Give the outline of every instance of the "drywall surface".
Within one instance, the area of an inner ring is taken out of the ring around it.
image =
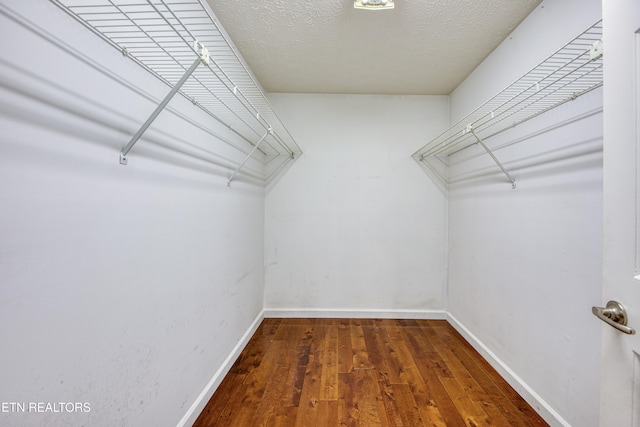
[[[446,308],[445,296],[447,227],[446,197],[416,165],[410,155],[413,149],[447,127],[448,97],[410,96],[272,94],[268,97],[295,137],[306,151],[274,188],[268,188],[266,196],[265,277],[265,309],[325,309],[350,311],[421,310],[442,310]]]
[[[176,426],[260,312],[263,305],[264,187],[241,174],[229,189],[225,179],[245,153],[219,141],[233,136],[180,95],[175,98],[129,154],[129,166],[119,165],[118,153],[167,92],[169,88],[64,13],[50,2],[3,1],[0,10],[0,222],[0,425]],[[248,168],[258,175],[263,167],[252,161]]]
[[[480,147],[475,146],[451,158],[449,208],[449,312],[501,361],[548,406],[541,411],[553,425],[598,426],[600,322],[591,315],[591,306],[601,304],[602,217],[602,90],[597,90],[500,135],[485,141],[517,180],[517,189],[512,191],[510,182]],[[514,68],[521,74],[597,20],[600,12],[599,2],[545,1],[451,97],[452,122],[457,120],[515,79]],[[533,51],[548,51],[532,64],[521,66],[522,56]]]

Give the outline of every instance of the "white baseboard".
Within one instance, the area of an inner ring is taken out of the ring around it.
[[[265,317],[263,310],[254,320],[252,323],[220,367],[215,373],[211,379],[184,416],[178,424],[178,427],[188,427],[192,426],[230,369],[239,355],[245,347]]]
[[[368,309],[308,309],[287,308],[283,309],[264,309],[264,318],[364,318],[405,319],[421,319],[444,320],[447,318],[447,312],[443,310],[390,310]]]
[[[531,405],[542,418],[553,427],[571,427],[569,423],[565,420],[529,386],[518,376],[500,359],[473,334],[452,315],[447,313],[446,319],[472,346],[521,396],[529,405]]]

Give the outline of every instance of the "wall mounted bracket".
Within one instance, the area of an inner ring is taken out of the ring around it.
[[[207,0],[147,0],[125,1],[103,0],[49,0],[54,4],[117,50],[119,55],[136,64],[167,85],[166,93],[171,91],[160,105],[161,97],[150,110],[157,109],[151,116],[145,115],[136,128],[146,121],[127,143],[120,147],[119,162],[127,165],[128,154],[157,116],[177,92],[212,119],[197,115],[192,118],[191,111],[175,112],[181,117],[211,135],[215,140],[215,147],[222,143],[238,153],[241,161],[268,128],[272,128],[271,137],[266,138],[253,157],[264,166],[263,184],[268,184],[278,173],[284,172],[292,155],[296,160],[303,152],[273,109],[262,88],[215,16]],[[131,85],[132,89],[144,97],[148,96],[146,90]],[[198,68],[198,60],[204,64]],[[105,70],[112,71],[105,64]],[[212,50],[207,52],[205,46]]]
[[[143,134],[175,95],[200,64],[209,65],[209,54],[207,48],[195,41],[195,43],[198,53],[198,57],[180,79],[172,88],[170,92],[165,97],[145,122],[133,136],[126,146],[120,151],[120,164],[127,165],[128,161],[126,157],[128,153],[133,147]]]
[[[483,141],[510,130],[551,110],[603,86],[603,70],[602,19],[595,23],[488,100],[460,119],[417,151],[412,156],[427,173],[434,176],[447,187],[453,182],[467,179],[461,176],[451,178],[449,174],[451,160],[455,163],[467,161],[462,157],[454,157],[464,150],[479,143],[492,157],[515,188],[515,180],[500,163],[487,147]],[[483,139],[477,137],[481,134]]]
[[[476,133],[475,133],[471,124],[469,124],[466,129],[466,131],[471,133],[477,141],[485,150],[492,158],[494,161],[510,181],[512,184],[512,189],[516,189],[516,182],[512,175],[506,170],[502,164],[493,153],[486,145],[482,139],[478,137]]]
[[[273,130],[270,126],[267,131],[255,145],[251,151],[244,160],[237,168],[228,179],[227,186],[230,187],[231,182],[252,156],[259,147],[261,143],[265,140],[267,136],[273,134]]]

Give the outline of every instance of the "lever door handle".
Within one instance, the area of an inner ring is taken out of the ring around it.
[[[606,307],[592,307],[592,313],[597,317],[606,323],[622,332],[632,335],[636,333],[635,329],[627,326],[627,320],[628,318],[626,310],[623,305],[616,301],[609,301]]]

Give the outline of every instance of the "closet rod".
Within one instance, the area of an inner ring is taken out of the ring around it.
[[[122,150],[120,154],[120,163],[127,166],[128,160],[126,156],[142,135],[148,128],[179,90],[200,64],[208,65],[209,59],[208,50],[197,42],[196,43],[199,47],[199,51],[198,56],[193,63],[153,112],[150,116]]]

